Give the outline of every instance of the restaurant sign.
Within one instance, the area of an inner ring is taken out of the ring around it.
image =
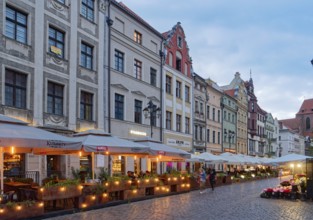
[[[108,151],[108,147],[106,146],[97,146],[96,149],[98,151]]]
[[[186,147],[190,148],[188,147],[192,147],[191,146],[190,142],[181,140],[171,139],[168,138],[167,140],[167,144],[173,146]]]

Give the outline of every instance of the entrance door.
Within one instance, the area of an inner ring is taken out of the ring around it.
[[[61,174],[61,169],[60,156],[56,155],[48,155],[47,158],[47,177],[51,177],[56,176],[59,178],[60,178],[62,173]]]

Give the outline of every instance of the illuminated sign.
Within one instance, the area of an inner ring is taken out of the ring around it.
[[[97,151],[108,151],[108,147],[106,146],[98,146],[96,147]]]
[[[130,130],[130,134],[132,134],[142,136],[147,136],[147,133],[145,132],[133,130]]]

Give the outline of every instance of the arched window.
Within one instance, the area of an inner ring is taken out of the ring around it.
[[[310,119],[308,116],[306,119],[306,130],[310,130]]]

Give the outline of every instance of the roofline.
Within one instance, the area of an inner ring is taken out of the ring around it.
[[[125,13],[129,16],[131,17],[144,26],[152,32],[157,35],[163,40],[164,38],[162,34],[154,28],[138,15],[134,12],[132,13],[128,10],[123,7],[120,3],[115,0],[112,0],[111,3],[112,3],[119,9]],[[138,16],[134,16],[134,14],[136,15]],[[139,18],[141,19],[138,19]]]

